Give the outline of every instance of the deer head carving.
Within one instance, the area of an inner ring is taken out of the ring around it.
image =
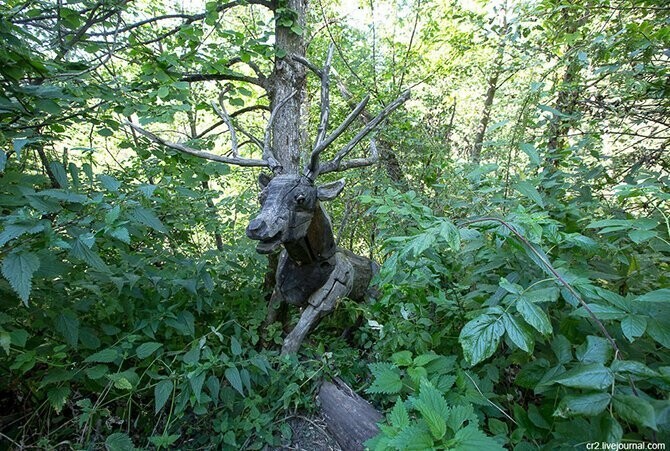
[[[369,157],[343,159],[392,112],[409,98],[409,91],[404,92],[388,105],[374,118],[366,122],[363,128],[326,163],[319,162],[322,152],[343,134],[364,109],[369,99],[368,95],[357,105],[338,127],[328,134],[329,107],[329,73],[334,47],[330,46],[324,68],[318,68],[300,56],[291,57],[313,71],[321,80],[321,108],[319,125],[313,149],[302,174],[284,173],[284,169],[271,148],[271,133],[276,114],[295,93],[276,103],[271,113],[263,140],[258,139],[238,127],[252,142],[262,149],[262,159],[244,158],[239,155],[235,129],[223,103],[223,93],[212,107],[229,128],[232,149],[229,156],[217,155],[168,141],[129,122],[133,129],[157,143],[184,153],[211,160],[241,166],[271,168],[274,178],[262,173],[259,178],[261,211],[248,224],[246,231],[248,238],[259,241],[256,251],[268,255],[283,246],[276,271],[276,283],[268,311],[268,323],[273,315],[275,300],[305,307],[300,320],[284,341],[282,353],[296,352],[303,339],[321,317],[334,309],[339,299],[346,297],[363,300],[377,265],[369,259],[338,248],[335,242],[330,221],[320,202],[335,199],[344,188],[344,179],[320,185],[316,184],[317,177],[322,174],[371,165],[377,161],[378,155],[374,140],[370,138]]]
[[[344,189],[344,178],[321,186],[316,186],[314,182],[306,176],[288,174],[275,176],[272,180],[267,174],[260,174],[259,179],[259,184],[262,190],[259,199],[261,206],[261,211],[249,224],[245,231],[249,238],[260,242],[255,249],[260,253],[270,253],[277,249],[282,243],[295,242],[306,237],[314,216],[320,206],[319,202],[333,199]]]

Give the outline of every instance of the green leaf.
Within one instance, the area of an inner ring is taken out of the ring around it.
[[[558,408],[553,415],[566,418],[575,415],[580,415],[595,416],[603,412],[610,403],[611,397],[609,393],[591,393],[593,394],[575,395],[566,395],[561,401]]]
[[[388,443],[391,449],[421,451],[432,449],[434,443],[428,431],[416,424],[411,424],[402,430],[391,440]]]
[[[637,338],[641,337],[644,333],[647,327],[647,318],[643,316],[637,315],[629,315],[624,318],[621,322],[621,328],[623,333],[626,337],[631,343]]]
[[[459,339],[466,359],[470,365],[475,365],[489,357],[494,353],[498,346],[501,338],[505,331],[505,328],[501,319],[493,315],[483,314],[467,323],[460,332]]]
[[[14,139],[13,140],[13,149],[17,156],[17,158],[20,158],[21,152],[23,148],[24,147],[28,144],[34,140],[23,138],[16,138]]]
[[[86,374],[90,379],[95,380],[99,379],[106,375],[109,371],[109,368],[105,365],[96,365],[86,370]]]
[[[535,147],[532,143],[522,143],[519,147],[529,158],[532,165],[539,166],[541,162],[540,163],[540,158],[538,153]]]
[[[391,360],[395,365],[399,367],[404,366],[408,366],[412,364],[412,355],[411,351],[404,350],[406,351],[400,351],[395,353],[391,356]]]
[[[109,234],[113,237],[127,244],[130,244],[130,238],[128,230],[124,227],[118,227],[120,228],[116,228],[109,231]]]
[[[41,221],[38,223],[31,222],[29,223],[9,224],[5,226],[4,230],[0,234],[0,246],[4,246],[8,242],[26,233],[33,234],[38,233],[44,230],[47,225],[45,221]]]
[[[656,318],[652,318],[648,320],[648,324],[646,332],[656,341],[660,344],[666,348],[670,348],[670,329],[667,325],[667,321],[661,321]]]
[[[136,351],[136,354],[139,359],[143,359],[149,356],[159,349],[162,345],[162,343],[154,342],[149,342],[139,345]]]
[[[209,391],[212,399],[216,402],[219,398],[220,386],[220,382],[218,378],[212,375],[213,376],[209,376],[205,384]]]
[[[99,174],[97,177],[100,182],[104,188],[108,191],[117,192],[121,185],[121,182],[117,181],[114,177],[104,174]]]
[[[235,366],[227,368],[224,372],[224,375],[233,388],[237,391],[243,396],[245,396],[244,393],[241,377],[238,369]]]
[[[634,243],[638,244],[648,240],[657,236],[658,236],[657,232],[653,230],[634,230],[628,233],[630,238]]]
[[[1,346],[7,355],[11,354],[10,353],[11,345],[11,334],[4,330],[0,330],[0,348]]]
[[[49,164],[49,167],[54,177],[60,186],[60,188],[66,189],[69,187],[69,183],[66,172],[64,168],[60,162],[54,161]]]
[[[95,353],[89,356],[84,360],[85,362],[102,363],[109,363],[113,362],[117,359],[119,355],[117,350],[113,348],[108,348]]]
[[[183,356],[182,359],[186,364],[197,364],[200,359],[200,347],[196,345]]]
[[[157,94],[157,96],[161,98],[165,98],[166,97],[169,95],[169,87],[167,86],[162,86],[158,89]]]
[[[120,377],[114,380],[114,387],[123,390],[132,390],[133,386],[131,382],[127,379],[124,377]]]
[[[599,390],[604,390],[610,387],[614,381],[614,376],[611,370],[598,363],[591,364],[582,364],[562,374],[554,381],[565,386],[577,388]]]
[[[430,231],[425,232],[417,235],[408,242],[405,248],[406,253],[411,253],[413,257],[416,257],[432,246],[436,239],[435,234]]]
[[[22,348],[25,347],[26,342],[29,337],[29,335],[27,331],[23,329],[18,329],[10,331],[11,343],[14,345]]]
[[[530,302],[523,297],[519,297],[515,303],[517,311],[521,314],[525,321],[543,335],[549,335],[552,331],[552,326],[545,312],[538,306]]]
[[[513,283],[512,283],[505,278],[503,278],[505,277],[501,278],[499,282],[499,286],[508,292],[514,294],[519,294],[523,291],[523,287],[517,284]]]
[[[585,343],[578,347],[576,351],[576,356],[578,360],[584,363],[595,363],[606,364],[612,356],[612,348],[610,343],[604,338],[588,335]]]
[[[71,392],[70,388],[67,385],[62,387],[56,387],[52,388],[47,391],[47,397],[51,406],[56,412],[56,413],[60,413],[66,402]]]
[[[303,28],[299,25],[296,23],[294,23],[290,28],[292,32],[299,36],[302,36],[304,32]]]
[[[73,243],[70,251],[73,256],[82,260],[95,269],[99,271],[109,273],[110,269],[97,253],[92,250],[78,237]]]
[[[437,354],[433,353],[428,353],[430,354],[423,354],[418,356],[414,358],[413,363],[413,365],[417,367],[421,366],[425,366],[436,360],[440,358],[441,357]]]
[[[645,378],[654,377],[658,377],[659,373],[651,369],[641,362],[632,360],[631,361],[625,360],[615,360],[610,367],[613,372],[618,373],[622,373]]]
[[[131,439],[127,434],[123,433],[114,433],[107,437],[105,443],[105,447],[106,451],[133,451],[135,448],[133,443]]]
[[[63,382],[71,381],[75,375],[75,371],[71,371],[60,368],[51,368],[48,373],[44,376],[40,382],[40,389],[41,389],[49,385],[62,383]]]
[[[502,317],[502,321],[508,336],[513,343],[522,350],[526,352],[531,352],[534,345],[534,340],[526,325],[520,323],[513,317],[509,313],[505,312]]]
[[[32,279],[34,274],[40,266],[40,261],[37,255],[29,252],[14,252],[6,256],[3,261],[2,268],[2,274],[8,281],[13,290],[16,292],[25,305],[27,305],[32,286]]]
[[[197,402],[200,402],[200,397],[202,389],[205,379],[206,375],[206,371],[201,370],[189,376],[189,382],[192,390]]]
[[[455,431],[459,430],[466,421],[471,421],[474,425],[478,420],[474,413],[474,409],[472,405],[468,404],[469,405],[457,405],[452,407],[449,413],[448,419],[447,423],[450,429],[455,432]]]
[[[389,422],[393,427],[400,430],[409,425],[409,416],[407,411],[402,400],[399,397],[388,416]]]
[[[439,440],[446,434],[446,420],[449,415],[449,408],[441,393],[425,379],[421,381],[419,397],[413,400],[414,407],[419,410],[423,418],[426,422],[433,437]]]
[[[171,379],[164,379],[159,382],[154,388],[155,409],[155,413],[157,413],[164,407],[166,403],[169,399],[173,391],[174,385]]]
[[[72,312],[68,311],[61,312],[56,319],[55,328],[65,339],[70,346],[76,349],[78,344],[79,334],[79,320]]]
[[[525,292],[523,296],[524,298],[533,303],[552,302],[552,303],[557,301],[559,297],[560,292],[557,287],[547,287],[549,288],[537,289]]]
[[[586,304],[593,313],[595,317],[601,320],[605,320],[622,319],[627,316],[626,312],[622,310],[611,306],[592,303]],[[580,307],[572,313],[577,316],[584,318],[591,318],[591,315],[583,307]]]
[[[400,379],[400,373],[398,368],[391,364],[382,362],[369,364],[369,367],[374,377],[373,383],[366,390],[367,393],[376,394],[374,393],[394,394],[399,392],[402,388],[402,383]]]
[[[103,128],[98,130],[98,134],[101,136],[105,137],[109,137],[113,136],[114,133],[111,129],[107,128]]]
[[[448,221],[442,220],[439,225],[438,232],[440,236],[447,244],[453,251],[458,251],[461,246],[460,233],[458,229],[455,225]]]
[[[161,233],[167,233],[167,229],[165,227],[153,211],[142,207],[139,207],[132,210],[131,215],[134,219],[140,223],[153,229]]]
[[[637,425],[650,428],[655,431],[657,430],[655,413],[654,409],[650,403],[644,399],[639,397],[630,395],[616,394],[614,396],[612,404],[616,413],[623,419]]]
[[[242,354],[243,351],[241,345],[235,336],[231,336],[231,352],[234,356],[238,356]]]
[[[670,302],[670,288],[666,288],[650,292],[638,297],[634,302],[659,302],[663,303]]]
[[[530,199],[536,204],[541,207],[544,208],[545,205],[541,195],[537,189],[529,182],[525,180],[516,183],[514,187],[518,192]]]
[[[162,448],[171,449],[170,446],[175,443],[177,439],[181,436],[180,434],[170,435],[166,435],[165,434],[158,436],[153,436],[149,437],[149,441],[158,448]]]
[[[480,451],[484,450],[489,451],[503,451],[506,449],[492,438],[487,436],[474,425],[470,425],[457,431],[454,437],[456,444],[453,448],[459,451]]]

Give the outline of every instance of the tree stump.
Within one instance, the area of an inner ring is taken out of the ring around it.
[[[344,451],[359,451],[364,450],[364,442],[378,434],[379,429],[376,423],[383,421],[383,415],[364,399],[353,391],[348,385],[338,378],[332,382],[324,381],[319,391],[318,397],[320,402],[322,414],[329,430]]]

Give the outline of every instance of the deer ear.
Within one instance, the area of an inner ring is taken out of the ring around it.
[[[326,201],[331,200],[338,196],[343,189],[345,184],[345,178],[332,182],[328,183],[324,185],[317,187],[317,196],[319,200]]]
[[[270,183],[271,179],[271,178],[268,174],[264,173],[260,173],[258,178],[258,182],[261,189],[265,189],[268,184]]]

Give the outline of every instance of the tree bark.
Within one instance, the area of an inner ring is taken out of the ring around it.
[[[506,36],[509,30],[506,16],[507,12],[506,9],[502,9],[503,18],[503,22],[500,35],[500,41],[498,45],[497,54],[493,64],[493,72],[487,81],[488,86],[484,103],[482,114],[471,152],[471,161],[478,164],[481,159],[481,152],[486,132],[490,119],[493,105],[496,93],[500,85],[498,84],[500,76],[503,72],[503,66],[506,43]]]
[[[484,104],[483,110],[478,129],[471,152],[471,161],[474,163],[479,163],[481,159],[481,152],[485,135],[490,119],[493,104],[498,87],[497,83],[502,70],[501,68],[502,58],[496,60],[494,71],[490,78],[488,80],[488,87]]]
[[[336,377],[332,382],[324,381],[319,391],[318,397],[320,402],[322,413],[328,428],[344,451],[358,451],[364,449],[364,442],[375,436],[380,432],[376,423],[381,422],[383,418],[382,414],[364,399],[357,394],[345,383]]]
[[[277,25],[275,31],[276,41],[275,48],[280,54],[285,52],[286,57],[276,57],[273,73],[270,78],[268,89],[270,95],[272,108],[295,91],[297,94],[290,99],[277,114],[273,126],[273,134],[272,145],[277,159],[286,173],[298,173],[300,169],[300,156],[303,143],[302,123],[301,116],[306,84],[306,70],[304,66],[288,56],[295,55],[304,57],[306,46],[302,34],[298,34],[286,27]],[[286,0],[286,8],[292,11],[291,16],[297,26],[304,31],[307,0]]]
[[[550,171],[558,167],[564,156],[563,151],[566,143],[564,138],[570,128],[572,121],[570,117],[554,116],[549,126],[547,148],[547,154],[545,162],[545,168]],[[565,115],[570,116],[575,113],[579,95],[578,90],[574,87],[574,83],[577,82],[579,74],[579,64],[573,59],[566,68],[562,78],[556,102],[555,107],[559,112]]]

